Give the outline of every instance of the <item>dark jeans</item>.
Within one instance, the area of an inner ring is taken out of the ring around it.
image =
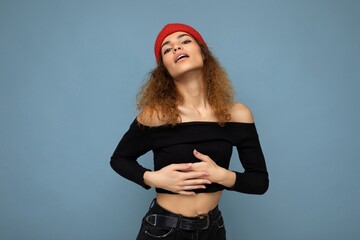
[[[222,216],[220,212],[217,207],[213,210],[209,212],[209,220],[208,224],[203,225],[203,220],[199,226],[205,229],[188,230],[180,229],[183,228],[187,229],[192,228],[186,224],[181,227],[178,226],[183,224],[180,224],[178,220],[179,219],[186,223],[190,222],[195,224],[193,225],[197,225],[197,218],[190,218],[181,216],[168,211],[160,206],[154,200],[153,206],[151,206],[149,210],[143,218],[141,228],[137,237],[136,240],[207,240],[226,240],[226,233]],[[176,221],[169,221],[177,226],[169,227],[159,226],[157,225],[162,225],[160,218],[156,219],[154,218],[161,215],[162,219],[170,217],[170,219],[176,219]]]

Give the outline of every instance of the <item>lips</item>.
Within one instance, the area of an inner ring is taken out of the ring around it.
[[[175,63],[176,63],[180,60],[184,58],[190,57],[186,54],[184,53],[182,53],[175,56]]]

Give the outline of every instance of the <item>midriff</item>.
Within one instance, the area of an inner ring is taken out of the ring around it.
[[[222,194],[222,190],[217,192],[209,193],[200,193],[195,195],[187,196],[189,195],[172,194],[158,193],[156,199],[157,203],[162,207],[167,210],[176,214],[180,214],[187,217],[195,217],[201,214],[207,213],[215,208],[218,204]]]

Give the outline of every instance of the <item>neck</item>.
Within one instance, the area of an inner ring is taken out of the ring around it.
[[[179,105],[182,107],[190,108],[198,110],[205,109],[207,108],[208,102],[206,96],[205,83],[204,83],[202,71],[195,71],[187,74],[177,78],[174,80],[178,91],[183,97],[184,101]]]

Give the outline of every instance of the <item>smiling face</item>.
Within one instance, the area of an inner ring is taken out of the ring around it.
[[[190,71],[199,70],[203,67],[203,58],[202,53],[200,47],[194,38],[190,35],[184,32],[175,32],[175,33],[168,35],[164,40],[161,45],[161,55],[163,63],[165,67],[174,79]]]

